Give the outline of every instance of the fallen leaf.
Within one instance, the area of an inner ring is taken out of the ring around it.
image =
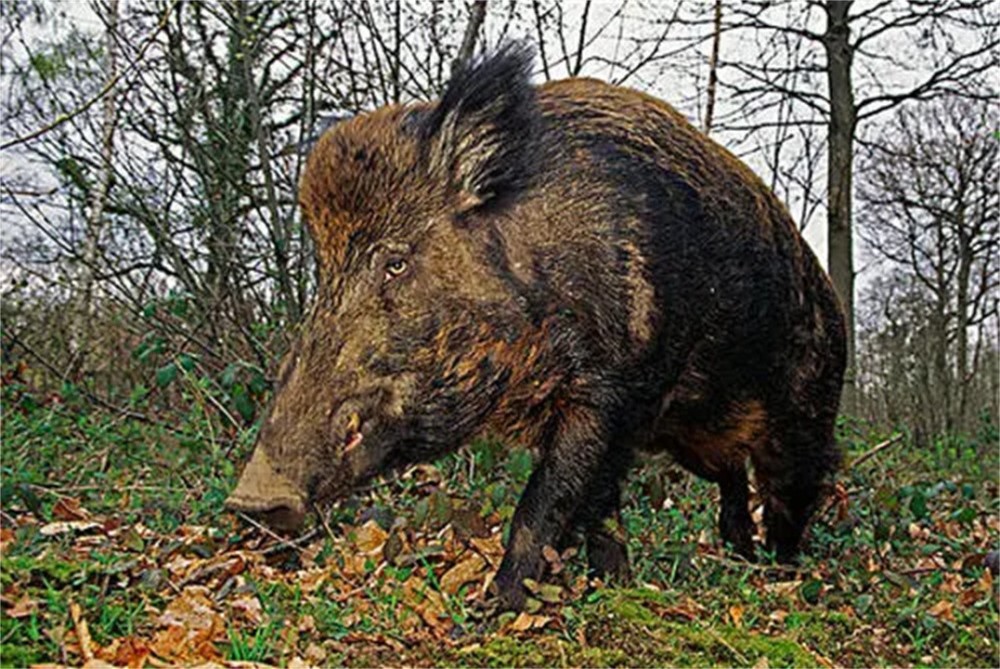
[[[767,656],[761,656],[757,662],[753,665],[753,669],[770,669],[770,665]]]
[[[91,658],[82,665],[81,669],[116,669],[114,665],[97,658]]]
[[[52,509],[52,514],[55,519],[62,521],[77,521],[89,519],[91,514],[81,506],[80,500],[69,497],[62,497],[57,500]]]
[[[165,628],[155,635],[151,649],[157,656],[170,660],[189,662],[194,659],[215,660],[222,658],[214,646],[214,640],[225,638],[225,622],[216,610],[206,588],[199,586],[187,586],[180,596],[171,601],[157,620],[158,625]]]
[[[744,611],[742,605],[735,604],[730,606],[728,610],[729,616],[734,626],[740,628]]]
[[[250,595],[245,595],[230,602],[230,607],[237,619],[241,619],[246,622],[254,626],[260,625],[263,620],[263,615],[261,602],[256,596]]]
[[[489,562],[492,567],[497,568],[502,560],[504,550],[500,533],[496,533],[487,538],[479,538],[475,537],[470,540],[471,545]]]
[[[463,584],[476,580],[482,576],[486,566],[486,561],[481,555],[472,552],[465,560],[455,565],[440,577],[440,589],[449,594],[456,594]]]
[[[310,642],[304,653],[305,660],[317,666],[323,666],[328,654],[323,647],[313,642]]]
[[[12,618],[21,618],[29,616],[32,612],[38,610],[38,601],[31,599],[26,593],[18,599],[12,607],[4,612],[5,616]]]
[[[779,581],[765,584],[764,589],[768,592],[782,596],[789,596],[795,594],[804,581],[801,580],[790,580],[786,581]]]
[[[80,653],[88,663],[94,659],[94,654],[92,646],[92,641],[86,620],[83,616],[82,610],[78,603],[71,601],[69,605],[71,617],[73,621],[77,637],[80,647]]]
[[[948,620],[953,620],[953,602],[946,600],[940,600],[928,609],[927,613],[936,618]]]
[[[304,614],[299,618],[298,625],[298,630],[300,633],[307,634],[316,630],[315,617],[309,614]]]
[[[11,528],[5,527],[0,529],[0,554],[3,554],[9,547],[15,539],[15,533]]]
[[[508,629],[518,632],[521,631],[526,631],[530,629],[540,629],[549,623],[553,618],[546,616],[534,615],[526,612],[522,612],[509,624]]]
[[[375,520],[370,520],[354,530],[354,537],[353,542],[359,551],[369,555],[381,550],[388,537],[388,533],[380,527]]]
[[[126,666],[132,669],[139,669],[145,665],[151,652],[149,645],[145,640],[130,636],[117,639],[110,645],[99,652],[100,657],[114,665],[121,667]]]
[[[75,521],[58,521],[46,524],[38,531],[44,536],[55,536],[72,532],[82,533],[101,528],[101,524],[96,522],[90,521],[77,520]]]

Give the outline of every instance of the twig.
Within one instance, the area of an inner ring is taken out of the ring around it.
[[[789,572],[801,574],[808,574],[812,570],[788,565],[767,565],[737,560],[713,555],[709,553],[695,555],[694,557],[707,559],[718,563],[728,567],[765,572]]]
[[[296,543],[306,541],[317,531],[312,530],[292,541],[286,540],[271,530],[248,515],[242,512],[238,512],[239,517],[265,534],[279,542],[281,546],[294,550],[301,553],[303,549]],[[265,555],[271,552],[277,552],[274,547],[264,552]]]
[[[847,469],[852,469],[886,449],[902,440],[904,434],[898,433],[897,434],[882,442],[864,453],[849,464]],[[859,490],[849,490],[841,495],[832,495],[826,505],[816,516],[820,518],[824,517],[843,499],[848,498],[854,493],[859,492]]]
[[[458,54],[452,64],[452,75],[457,74],[468,62],[472,56],[479,30],[484,20],[486,12],[486,0],[474,0],[469,10],[469,18]]]
[[[167,9],[156,27],[140,47],[128,70],[120,73],[108,81],[102,89],[93,97],[76,109],[68,113],[61,114],[52,121],[44,126],[23,136],[14,139],[0,145],[0,150],[4,150],[20,144],[28,142],[41,136],[80,115],[106,96],[126,74],[130,74],[137,69],[145,52],[154,41],[159,32],[166,26],[169,17],[180,0],[175,0]]]
[[[865,461],[871,458],[880,452],[901,441],[904,435],[898,432],[897,434],[880,443],[851,462],[848,468],[855,468]]]
[[[94,655],[92,647],[92,641],[86,621],[82,614],[81,607],[74,601],[70,601],[70,611],[80,646],[81,653],[86,663],[94,659]]]
[[[328,537],[332,540],[335,540],[336,538],[329,524],[329,517],[332,513],[332,507],[328,508],[325,513],[321,513],[318,508],[313,507],[320,521],[323,528],[326,532]]]

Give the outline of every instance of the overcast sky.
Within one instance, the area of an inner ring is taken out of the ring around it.
[[[676,107],[696,125],[700,125],[704,101],[695,94],[703,85],[707,72],[706,61],[710,46],[707,41],[701,48],[703,59],[693,59],[690,54],[673,63],[663,63],[642,69],[626,83],[662,98]],[[45,27],[33,27],[29,37],[48,41],[59,38],[69,24],[99,34],[104,26],[88,3],[81,0],[64,0],[59,3],[69,22],[49,22]],[[608,21],[621,4],[619,0],[594,0],[588,23],[588,34],[596,34],[607,24],[605,31],[595,38],[589,54],[605,56],[614,60],[614,49],[619,48],[619,34]],[[672,10],[673,3],[661,3],[654,0],[627,0],[626,13],[633,22],[620,24],[630,29],[644,24],[648,30],[659,31],[656,26],[650,26],[648,19]],[[753,35],[744,33],[742,38],[727,32],[722,42],[723,60],[752,60],[758,56],[760,50]],[[748,142],[732,134],[720,133],[713,137],[742,157],[759,174],[766,174],[767,170],[753,140]],[[811,219],[803,234],[822,262],[826,262],[826,230],[825,213],[821,211]],[[909,71],[894,71],[884,84],[905,86],[925,75],[918,52],[910,59],[915,66]],[[721,90],[716,117],[755,111],[739,109]],[[622,73],[592,61],[584,69],[583,74],[611,79]],[[3,155],[0,170],[6,176],[26,166],[24,162],[12,157],[9,151]],[[566,17],[580,16],[585,0],[567,0],[563,5]],[[17,220],[7,212],[1,224],[0,243],[17,227]],[[499,19],[491,13],[487,20],[488,41],[495,42]],[[872,5],[876,0],[861,0],[855,4],[854,14]],[[494,0],[490,5],[492,13],[503,11],[508,4]],[[818,24],[810,27],[822,32],[822,22],[818,14],[812,17]],[[670,39],[684,38],[683,34],[675,28]],[[789,202],[794,216],[799,211],[795,202]],[[10,136],[5,123],[0,135]],[[825,191],[825,184],[820,183],[820,189]],[[859,83],[865,78],[859,75]],[[824,88],[824,82],[816,82]]]

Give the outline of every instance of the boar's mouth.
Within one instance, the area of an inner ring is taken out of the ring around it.
[[[258,447],[240,478],[236,488],[224,503],[227,510],[243,512],[260,520],[270,527],[282,531],[294,531],[301,527],[306,515],[306,495],[301,491],[288,479],[274,470],[264,449]]]

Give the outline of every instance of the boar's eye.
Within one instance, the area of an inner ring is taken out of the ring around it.
[[[385,279],[388,281],[402,276],[406,271],[408,266],[406,260],[396,257],[387,260],[385,264]]]

